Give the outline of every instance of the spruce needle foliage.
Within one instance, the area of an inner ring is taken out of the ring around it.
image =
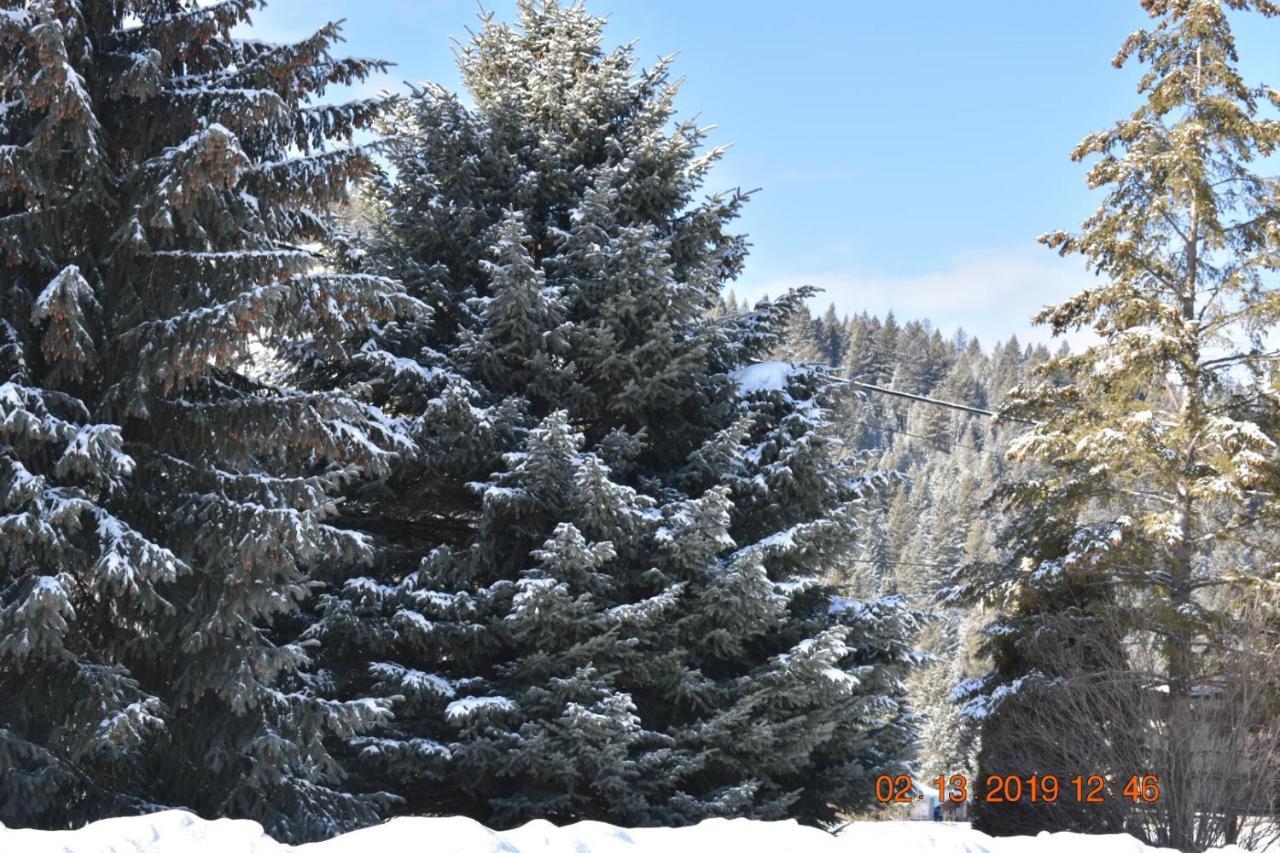
[[[343,522],[378,539],[378,571],[329,590],[315,626],[339,695],[392,699],[396,718],[345,755],[356,779],[402,797],[405,812],[466,814],[491,825],[600,819],[628,825],[679,824],[721,814],[831,822],[838,813],[872,806],[875,776],[905,768],[913,721],[901,700],[916,617],[898,598],[859,603],[832,595],[853,539],[861,496],[875,490],[857,455],[842,455],[828,412],[839,390],[818,366],[765,361],[809,291],[733,313],[720,312],[722,289],[741,271],[747,243],[727,230],[747,197],[742,192],[698,197],[721,149],[702,150],[706,129],[676,117],[668,58],[640,71],[630,48],[605,49],[602,21],[575,4],[520,2],[516,27],[487,16],[458,59],[473,108],[436,86],[423,86],[385,124],[394,176],[377,181],[369,198],[366,234],[346,256],[361,270],[397,278],[434,310],[429,320],[389,323],[355,342],[359,355],[341,370],[304,346],[297,352],[298,376],[306,387],[348,389],[392,416],[410,419],[415,455],[351,491]]]
[[[375,817],[378,800],[345,794],[325,741],[349,739],[389,714],[385,700],[336,701],[320,696],[296,615],[311,592],[313,564],[339,571],[372,553],[366,537],[331,526],[338,487],[358,474],[384,472],[402,440],[365,406],[339,393],[298,391],[270,381],[260,363],[272,351],[301,338],[341,341],[359,329],[422,309],[386,278],[322,271],[309,245],[327,233],[321,215],[369,165],[367,153],[341,144],[379,112],[376,101],[316,107],[311,100],[331,85],[356,82],[384,63],[333,58],[334,24],[293,46],[231,37],[231,28],[248,21],[257,0],[226,0],[212,5],[180,0],[7,0],[0,11],[0,691],[0,818],[8,826],[67,827],[90,819],[176,806],[215,816],[253,817],[287,839],[315,838]]]

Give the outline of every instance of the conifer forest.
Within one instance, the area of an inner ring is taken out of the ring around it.
[[[262,0],[0,0],[0,825],[49,831],[172,808],[256,821],[281,842],[314,842],[400,816],[465,816],[500,830],[538,819],[668,828],[733,816],[822,827],[902,816],[896,780],[929,787],[987,834],[1120,833],[1188,853],[1230,844],[1258,852],[1280,841],[1280,167],[1280,92],[1242,73],[1233,26],[1246,18],[1280,37],[1280,4],[1269,0],[1138,0],[1146,27],[1114,36],[1115,63],[1139,75],[1131,109],[1069,146],[1094,212],[1039,241],[1090,270],[1088,286],[1033,318],[1043,336],[986,340],[920,316],[839,310],[811,286],[744,300],[738,280],[753,261],[738,216],[766,196],[709,190],[723,156],[703,118],[677,110],[680,57],[645,61],[596,0],[505,0],[456,27],[459,92],[429,81],[350,101],[341,95],[398,59],[347,58],[339,22],[289,44],[252,37]]]

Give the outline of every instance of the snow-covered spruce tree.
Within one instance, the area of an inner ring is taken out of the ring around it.
[[[374,239],[346,256],[366,270],[395,276],[434,310],[430,322],[389,323],[355,341],[359,356],[340,368],[305,347],[296,352],[299,377],[312,386],[350,388],[395,417],[413,418],[417,456],[351,491],[344,522],[381,542],[377,571],[329,590],[315,628],[338,696],[395,697],[395,719],[345,757],[358,779],[401,795],[405,812],[463,813],[494,825],[593,818],[629,824],[682,823],[713,815],[796,816],[811,822],[872,805],[875,776],[901,769],[912,736],[900,698],[914,616],[898,601],[839,601],[826,584],[847,552],[862,479],[855,458],[839,461],[825,414],[833,384],[815,368],[751,363],[771,350],[807,292],[729,314],[721,290],[740,270],[746,244],[726,231],[744,197],[694,198],[720,152],[699,153],[704,131],[674,119],[667,61],[638,73],[630,49],[604,50],[601,21],[578,5],[521,2],[517,29],[489,19],[459,57],[474,109],[433,86],[415,93],[386,126],[395,180],[381,181],[371,197]]]
[[[368,163],[356,149],[326,147],[372,119],[378,105],[307,106],[328,84],[359,80],[379,63],[330,59],[333,25],[295,46],[232,39],[229,30],[247,19],[257,0],[202,5],[192,0],[9,0],[0,14],[0,481],[0,819],[9,826],[63,827],[96,817],[182,805],[203,814],[255,817],[283,838],[308,838],[375,817],[376,799],[343,794],[324,740],[348,738],[386,715],[385,701],[336,702],[316,695],[294,614],[309,592],[307,563],[338,569],[369,552],[361,536],[327,526],[337,487],[360,470],[383,471],[395,441],[362,406],[338,394],[295,392],[264,381],[253,368],[252,348],[312,334],[337,341],[414,305],[385,279],[320,272],[303,244],[324,235],[318,215]]]
[[[1252,161],[1275,153],[1280,124],[1261,113],[1280,106],[1276,90],[1249,87],[1240,79],[1228,11],[1280,15],[1280,7],[1265,0],[1143,0],[1154,25],[1127,38],[1115,64],[1135,58],[1147,67],[1139,85],[1147,100],[1132,116],[1083,140],[1074,159],[1097,156],[1088,183],[1109,193],[1078,234],[1052,233],[1042,240],[1064,254],[1081,254],[1103,281],[1039,316],[1057,332],[1090,326],[1102,340],[1078,353],[1051,359],[1041,370],[1045,383],[1010,395],[1011,413],[1042,422],[1013,444],[1013,452],[1038,466],[1038,473],[1003,495],[1013,518],[1004,542],[1006,558],[968,578],[968,592],[1007,606],[1009,615],[993,628],[995,643],[1011,647],[1017,636],[1040,656],[1003,669],[982,686],[992,696],[1016,695],[1015,686],[1039,685],[1097,729],[1113,724],[1095,715],[1140,702],[1143,772],[1160,776],[1160,801],[1133,812],[1131,827],[1161,845],[1196,851],[1233,837],[1255,793],[1239,776],[1253,761],[1258,721],[1244,714],[1230,664],[1239,651],[1234,612],[1245,585],[1275,583],[1277,358],[1271,338],[1280,300],[1273,272],[1280,236],[1279,181],[1254,172]],[[1119,772],[1133,773],[1130,751],[1107,740],[1099,745]],[[1081,641],[1063,668],[1065,645],[1051,653],[1043,639],[1054,634]]]

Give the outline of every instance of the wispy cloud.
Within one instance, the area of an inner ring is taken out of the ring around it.
[[[775,296],[792,287],[809,284],[824,289],[813,301],[814,309],[820,311],[833,302],[840,314],[864,312],[882,316],[891,311],[901,320],[928,319],[947,335],[962,327],[988,345],[1016,333],[1021,340],[1051,341],[1050,330],[1032,325],[1030,318],[1044,306],[1056,303],[1097,281],[1078,261],[1061,259],[1042,249],[969,251],[955,257],[940,270],[907,276],[873,276],[834,272],[811,275],[789,275],[757,280],[745,279],[735,290],[740,299],[755,300],[767,294]],[[1073,345],[1091,337],[1087,334],[1067,336]]]

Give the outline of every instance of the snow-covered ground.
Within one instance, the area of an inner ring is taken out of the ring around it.
[[[836,836],[789,822],[754,822],[746,820],[710,820],[693,827],[678,829],[624,829],[591,821],[561,828],[540,820],[513,830],[498,833],[466,818],[402,818],[320,843],[291,847],[271,840],[255,822],[228,820],[206,821],[182,811],[166,811],[154,815],[104,820],[74,831],[46,832],[0,828],[0,851],[7,853],[192,853],[199,850],[220,853],[412,853],[677,853],[879,853],[1073,853],[1151,853],[1155,850],[1126,835],[1088,836],[1066,833],[995,839],[959,824],[916,822],[873,822],[852,824]],[[1245,853],[1237,848],[1222,848],[1223,853]]]

